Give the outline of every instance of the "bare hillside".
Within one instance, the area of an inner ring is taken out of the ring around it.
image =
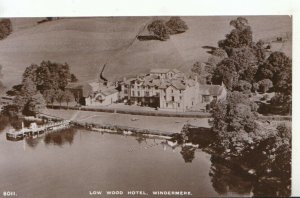
[[[67,18],[40,24],[35,23],[41,18],[20,18],[12,19],[14,32],[4,40],[0,41],[0,63],[3,67],[4,78],[3,81],[8,86],[18,83],[25,68],[33,63],[39,64],[43,60],[48,60],[60,62],[67,62],[71,67],[72,72],[76,74],[80,80],[91,80],[96,79],[99,71],[102,66],[107,62],[107,66],[104,72],[104,76],[111,80],[128,75],[133,75],[142,72],[146,72],[151,68],[159,67],[168,68],[178,68],[187,72],[195,61],[205,61],[208,55],[202,47],[206,45],[216,46],[218,40],[223,39],[225,34],[230,31],[229,21],[236,17],[182,17],[189,27],[188,31],[182,34],[174,35],[168,41],[144,41],[134,40],[137,34],[144,25],[153,19],[152,17],[103,17],[101,18]],[[291,31],[291,19],[286,16],[282,17],[247,17],[254,33],[254,39],[264,38],[268,36],[273,36],[283,32]],[[291,43],[289,42],[281,49],[291,55]]]

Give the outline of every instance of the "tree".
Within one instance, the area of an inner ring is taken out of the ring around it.
[[[168,38],[169,40],[169,35],[167,31],[167,29],[163,21],[161,20],[156,20],[154,21],[150,24],[147,26],[148,31],[151,32],[158,37],[158,39],[162,40],[163,41],[167,40]]]
[[[44,97],[47,104],[51,103],[53,108],[53,104],[56,99],[56,91],[54,89],[50,89],[43,92],[43,97]]]
[[[227,96],[227,101],[220,101],[215,104],[212,115],[214,119],[213,124],[213,130],[217,132],[222,136],[228,132],[234,132],[236,133],[245,132],[247,133],[255,131],[256,127],[255,119],[256,117],[254,109],[251,108],[253,102],[249,98],[248,96],[239,92],[235,91],[233,92],[229,92]]]
[[[279,92],[277,93],[276,93],[274,97],[271,98],[270,102],[272,106],[270,107],[274,109],[276,108],[280,108],[282,114],[291,114],[292,108],[292,97],[291,95],[287,95],[283,93]]]
[[[257,81],[265,79],[269,79],[273,82],[274,90],[277,92],[282,92],[287,94],[290,95],[292,90],[292,62],[290,58],[286,56],[283,52],[273,52],[264,63],[259,66],[256,76]]]
[[[27,78],[26,78],[23,83],[21,90],[15,98],[14,97],[13,103],[17,106],[18,110],[22,112],[24,109],[24,108],[31,98],[31,97],[37,93],[36,85],[34,83],[31,79]]]
[[[175,34],[182,33],[188,30],[188,27],[184,21],[179,17],[171,17],[166,23],[167,28],[168,32],[170,35]]]
[[[206,66],[207,68],[206,64],[198,62],[196,62],[193,66],[191,70],[191,71],[197,75],[199,83],[201,84],[205,84],[207,83],[207,79],[212,77],[209,77],[210,74],[206,71]]]
[[[234,27],[234,29],[229,33],[231,34],[227,34],[225,39],[220,41],[219,42],[218,44],[220,48],[224,49],[227,53],[228,54],[230,54],[231,49],[234,48],[239,48],[243,47],[250,46],[253,44],[252,32],[251,28],[248,24],[248,20],[246,18],[242,17],[237,17],[239,18],[230,21],[230,25]]]
[[[0,22],[0,40],[4,39],[5,38],[9,35],[11,34],[12,30],[12,24],[10,19],[2,19]]]
[[[46,107],[46,102],[43,96],[39,91],[38,93],[37,93],[31,97],[27,104],[26,103],[25,109],[27,111],[23,113],[29,115],[34,115],[42,109]]]
[[[64,91],[60,90],[59,89],[56,93],[56,101],[60,103],[60,107],[61,107],[61,103],[64,102],[65,98],[65,94]]]
[[[239,74],[243,74],[245,70],[252,66],[253,66],[257,64],[257,59],[254,53],[253,49],[252,49],[248,47],[243,47],[239,48],[234,48],[232,49],[232,53],[230,57],[233,60],[237,63],[237,69],[239,73]]]
[[[238,82],[239,76],[237,69],[239,67],[237,63],[233,60],[229,58],[226,58],[218,64],[215,70],[213,75],[212,80],[214,84],[220,84],[223,82],[225,85],[227,89],[231,90],[236,86]]]
[[[264,79],[258,82],[260,90],[264,93],[266,93],[269,89],[273,87],[273,84],[271,80],[269,79]]]
[[[64,101],[66,101],[67,105],[68,108],[69,102],[75,101],[75,98],[72,92],[68,91],[65,91],[64,94]]]
[[[78,82],[78,81],[77,77],[73,74],[71,74],[71,82]]]
[[[239,80],[236,87],[235,86],[235,90],[242,92],[246,94],[246,93],[250,93],[251,91],[252,85],[248,82],[244,80]]]

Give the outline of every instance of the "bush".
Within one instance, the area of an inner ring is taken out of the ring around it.
[[[167,31],[167,29],[163,21],[161,20],[156,20],[154,21],[150,24],[147,26],[148,31],[151,32],[159,38],[160,40],[164,41],[168,39],[169,39],[169,35]]]
[[[170,35],[175,34],[182,33],[186,31],[187,29],[188,31],[188,27],[184,21],[179,17],[171,17],[169,21],[166,22],[167,30],[167,31]]]
[[[12,30],[12,25],[10,19],[2,19],[0,22],[0,40],[4,39],[5,38],[9,35],[11,34]]]
[[[261,92],[266,93],[268,90],[269,92],[269,89],[273,87],[273,84],[271,80],[269,79],[264,79],[258,82],[260,91],[263,91]]]

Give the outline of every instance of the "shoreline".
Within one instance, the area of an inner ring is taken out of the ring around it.
[[[102,129],[120,132],[120,133],[124,131],[129,133],[133,132],[143,134],[147,134],[169,136],[175,134],[180,134],[185,125],[193,127],[211,128],[208,118],[196,118],[174,117],[149,116],[141,115],[136,115],[116,113],[99,112],[74,110],[61,110],[47,109],[42,111],[40,116],[57,119],[58,118],[62,119],[69,120],[76,125],[79,126],[91,129],[93,128]]]

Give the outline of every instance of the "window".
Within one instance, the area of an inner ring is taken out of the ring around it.
[[[182,100],[182,96],[178,97],[181,99],[179,100]]]
[[[180,103],[178,103],[178,107],[180,107]]]
[[[134,98],[134,91],[132,91],[132,95]]]
[[[149,96],[149,92],[147,91],[145,91],[145,96]]]
[[[138,98],[140,95],[140,91],[137,92]]]
[[[128,92],[128,90],[126,88],[124,91],[124,94],[127,94]]]
[[[175,101],[175,97],[173,95],[172,97],[172,101],[174,102]]]
[[[166,107],[168,108],[168,103],[166,103]]]
[[[171,93],[173,93],[173,89],[171,89]]]
[[[166,96],[164,96],[164,100],[166,100]]]

